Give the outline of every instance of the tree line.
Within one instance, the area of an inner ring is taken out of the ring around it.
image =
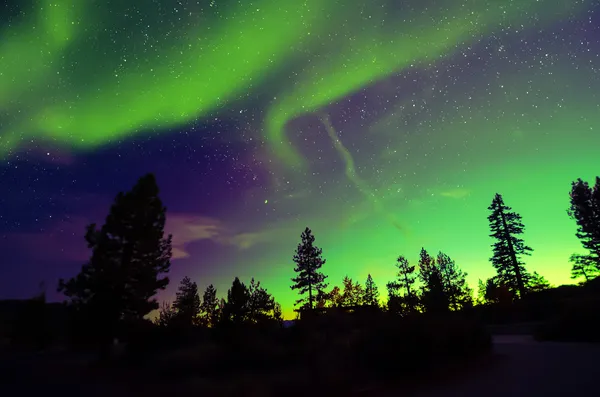
[[[321,248],[315,246],[315,236],[307,226],[292,258],[295,265],[291,288],[300,295],[295,305],[298,311],[333,308],[376,307],[402,315],[421,312],[457,311],[479,303],[519,299],[529,293],[549,288],[550,284],[536,272],[527,271],[523,258],[534,252],[521,238],[525,228],[521,216],[505,204],[502,195],[496,194],[489,208],[490,237],[494,240],[490,261],[496,272],[495,276],[479,283],[478,299],[474,303],[473,292],[466,281],[467,274],[447,254],[440,252],[434,257],[423,247],[415,265],[401,254],[396,261],[396,278],[386,284],[387,298],[385,305],[381,301],[378,288],[370,273],[362,286],[347,276],[342,280],[342,287],[333,286],[330,290],[322,269],[326,262]],[[165,235],[166,208],[161,202],[155,176],[148,174],[139,179],[131,191],[118,193],[102,228],[92,224],[86,228],[85,239],[92,252],[90,259],[83,265],[79,274],[67,281],[60,279],[58,288],[68,299],[69,306],[76,312],[85,314],[86,319],[102,327],[106,335],[114,334],[120,322],[140,319],[159,307],[155,294],[169,285],[168,273],[171,265],[172,235]],[[200,326],[213,327],[220,323],[237,324],[282,323],[282,308],[260,283],[252,278],[248,286],[236,277],[224,298],[219,299],[215,288],[211,283],[200,297],[196,283],[186,276],[180,283],[174,303],[163,303],[156,321],[160,325]],[[600,176],[593,188],[580,179],[572,183],[568,215],[576,221],[578,238],[586,252],[572,255],[572,277],[589,280],[600,275]]]
[[[249,324],[261,324],[272,322],[282,325],[283,319],[281,307],[260,283],[252,278],[248,287],[236,277],[227,293],[227,299],[217,299],[217,290],[212,284],[207,287],[201,299],[198,292],[197,284],[186,276],[181,280],[174,303],[163,302],[155,323],[161,326],[177,326],[181,327],[202,326],[211,328],[223,323],[228,323],[236,325]]]
[[[397,278],[386,284],[388,296],[386,309],[401,314],[428,311],[460,310],[473,305],[473,292],[466,281],[467,274],[445,253],[441,252],[434,258],[422,247],[417,265],[412,265],[403,254],[396,259]],[[525,228],[521,216],[505,203],[501,194],[495,194],[489,209],[490,236],[493,240],[491,263],[497,274],[485,281],[479,280],[477,303],[496,303],[502,300],[512,300],[522,298],[528,293],[551,288],[550,283],[536,271],[530,272],[526,269],[523,257],[531,255],[533,249],[526,244],[521,236]],[[337,285],[327,292],[326,276],[320,270],[326,260],[322,258],[322,250],[314,245],[314,237],[307,227],[301,236],[302,240],[293,259],[297,266],[294,270],[298,275],[293,281],[292,289],[297,290],[303,297],[295,303],[304,309],[366,305],[379,306],[378,289],[369,273],[364,288],[346,275],[342,283],[343,292]],[[600,177],[596,177],[595,186],[591,186],[580,178],[572,183],[570,195],[570,206],[566,213],[577,223],[577,236],[587,253],[583,254],[573,254],[570,259],[573,264],[570,278],[588,281],[600,275]]]

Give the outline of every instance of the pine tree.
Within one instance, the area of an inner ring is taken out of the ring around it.
[[[223,308],[223,319],[226,321],[231,322],[237,325],[241,324],[247,321],[248,317],[250,300],[250,294],[248,289],[245,284],[240,281],[238,277],[236,277],[227,293],[227,299]]]
[[[363,305],[364,288],[358,281],[354,283],[353,289],[354,293],[353,294],[353,299],[351,302],[352,306],[358,306]]]
[[[529,276],[520,257],[523,255],[530,255],[533,250],[529,247],[525,245],[523,240],[517,236],[523,234],[524,226],[520,215],[512,211],[512,208],[505,205],[501,194],[496,194],[489,209],[492,213],[488,216],[491,232],[490,236],[497,241],[492,245],[493,249],[493,255],[491,261],[498,274],[500,281],[510,289],[513,295],[523,297],[526,292],[527,281]]]
[[[280,327],[283,327],[283,322],[284,324],[282,309],[280,304],[276,302],[274,303],[273,312],[273,318]]]
[[[192,282],[190,278],[186,276],[181,281],[176,294],[176,299],[173,305],[178,323],[183,326],[188,326],[197,325],[199,321],[201,303],[196,282]]]
[[[513,300],[513,294],[509,288],[500,280],[498,276],[487,279],[484,285],[483,296],[484,300],[488,303],[499,304],[510,304]]]
[[[260,282],[256,282],[254,278],[252,278],[248,290],[248,320],[252,323],[261,323],[273,317],[273,311],[275,307],[275,303],[274,299],[260,284]]]
[[[445,291],[443,281],[440,272],[435,269],[434,268],[428,278],[427,284],[423,288],[422,299],[426,312],[439,313],[447,311],[449,308],[449,301]]]
[[[483,296],[484,300],[488,303],[498,303],[500,298],[498,292],[500,286],[499,286],[495,277],[492,277],[487,279],[483,286],[482,293],[483,291]]]
[[[407,258],[403,256],[398,256],[396,266],[398,270],[396,280],[388,283],[387,285],[388,295],[388,310],[391,302],[392,312],[413,313],[416,311],[417,303],[417,297],[416,292],[413,287],[417,278],[415,266],[411,266]],[[406,310],[402,309],[406,306]]]
[[[437,313],[447,311],[449,307],[449,301],[445,289],[443,277],[435,260],[423,247],[420,252],[419,267],[419,277],[423,284],[422,289],[422,302],[427,312],[433,312]]]
[[[131,191],[117,195],[103,226],[99,230],[94,223],[88,226],[85,238],[92,253],[90,260],[82,268],[78,275],[66,282],[60,279],[58,290],[70,299],[70,304],[79,312],[85,311],[85,317],[92,325],[96,332],[102,333],[105,340],[112,341],[117,323],[123,319],[139,320],[151,311],[158,308],[158,303],[154,297],[158,290],[165,289],[169,282],[169,278],[160,276],[169,271],[171,254],[171,236],[164,238],[164,228],[166,217],[166,210],[158,196],[159,191],[155,178],[151,173],[139,179]]]
[[[552,288],[551,284],[542,276],[535,271],[529,276],[527,287],[528,291],[536,292]]]
[[[334,286],[331,291],[327,294],[326,299],[328,302],[329,307],[339,307],[343,306],[343,300],[341,290],[338,286]]]
[[[363,288],[359,283],[355,283],[352,279],[347,276],[345,276],[342,283],[343,285],[343,291],[341,297],[341,306],[346,307],[350,307],[359,306],[361,303],[363,292]]]
[[[362,304],[365,305],[375,307],[379,307],[379,294],[377,286],[372,278],[371,274],[368,274],[365,284],[364,292],[362,300]]]
[[[571,272],[571,279],[577,279],[583,277],[586,282],[600,275],[600,271],[597,260],[591,255],[586,255],[572,254],[569,260],[573,264]]]
[[[226,301],[224,298],[220,298],[218,302],[218,306],[216,316],[219,322],[223,320],[225,320],[225,311]]]
[[[322,250],[314,245],[315,238],[312,234],[311,230],[307,227],[300,237],[302,241],[298,246],[295,254],[293,260],[296,264],[294,271],[299,275],[291,280],[294,284],[291,287],[292,290],[298,290],[301,295],[308,294],[308,297],[304,297],[296,301],[296,305],[301,304],[303,308],[313,309],[316,298],[319,291],[324,291],[327,287],[327,283],[325,283],[326,276],[319,271],[326,260],[322,258]]]
[[[419,278],[423,285],[429,285],[429,278],[437,271],[435,262],[435,258],[430,255],[424,248],[422,248],[419,255],[418,267],[419,273]]]
[[[404,305],[403,298],[399,293],[399,288],[395,282],[388,282],[386,285],[388,295],[386,305],[387,311],[390,313],[401,315],[407,314],[404,309]]]
[[[486,288],[486,283],[480,279],[478,281],[478,287],[477,292],[476,303],[479,305],[483,305],[487,303],[489,303],[488,302],[485,296]]]
[[[469,287],[466,281],[467,273],[463,272],[449,256],[439,251],[436,261],[440,274],[446,295],[449,301],[451,310],[458,310],[472,305],[472,291]]]
[[[317,296],[315,300],[315,308],[319,309],[323,309],[326,308],[329,302],[329,293],[328,293],[324,291],[317,291]]]
[[[156,325],[163,327],[167,327],[173,325],[173,319],[175,318],[176,312],[172,306],[170,302],[163,301],[159,310],[158,316],[154,321]]]
[[[353,280],[351,279],[346,275],[342,281],[342,289],[340,305],[342,307],[346,307],[351,306],[350,301],[353,300]]]
[[[577,229],[576,236],[581,241],[582,246],[590,253],[584,256],[576,256],[572,257],[574,263],[573,272],[582,276],[590,273],[594,274],[600,271],[600,177],[596,177],[596,183],[593,189],[585,182],[580,179],[572,183],[572,189],[570,193],[570,207],[568,211],[569,216],[577,222]]]
[[[416,266],[411,266],[408,260],[403,256],[398,256],[396,266],[398,269],[397,278],[400,285],[404,290],[406,296],[415,296],[415,292],[412,287],[416,280],[415,269],[416,271]]]
[[[217,325],[219,318],[218,319],[219,309],[219,303],[217,297],[217,292],[214,286],[211,283],[204,292],[200,311],[201,315],[202,321],[206,326],[210,327],[214,327]]]

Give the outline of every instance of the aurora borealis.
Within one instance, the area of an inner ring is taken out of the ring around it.
[[[292,255],[305,225],[312,228],[328,262],[323,268],[331,284],[339,284],[346,274],[362,282],[370,272],[381,289],[393,277],[395,259],[400,253],[415,261],[421,246],[433,252],[444,251],[469,273],[470,286],[493,274],[486,210],[496,191],[524,218],[526,242],[536,250],[525,264],[555,284],[569,282],[569,255],[582,251],[574,235],[575,225],[566,215],[570,182],[580,177],[590,181],[598,172],[600,60],[600,7],[593,0],[484,0],[359,1],[307,0],[299,2],[208,0],[116,0],[94,1],[54,0],[9,1],[0,10],[0,181],[0,244],[5,254],[0,272],[0,298],[29,297],[43,280],[51,297],[57,277],[73,276],[88,255],[83,237],[85,223],[102,221],[116,192],[129,188],[145,172],[155,172],[168,210],[168,228],[174,234],[175,254],[171,272],[172,284],[162,298],[171,299],[178,281],[187,274],[202,287],[213,282],[222,295],[234,277],[259,279],[290,314],[295,296],[289,287],[293,271]]]

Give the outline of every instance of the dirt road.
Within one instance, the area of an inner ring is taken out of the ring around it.
[[[600,377],[600,367],[598,363],[600,356],[600,345],[550,342],[536,342],[528,335],[499,335],[494,337],[494,356],[485,366],[473,369],[472,373],[429,387],[425,387],[418,392],[410,393],[411,397],[532,397],[571,396],[575,397],[600,396],[598,384]],[[393,393],[385,397],[394,397]]]

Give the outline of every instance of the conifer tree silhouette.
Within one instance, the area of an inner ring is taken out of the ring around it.
[[[219,302],[217,296],[217,291],[211,283],[206,289],[203,294],[201,306],[200,311],[200,315],[202,319],[202,323],[206,326],[210,327],[214,327],[217,325],[219,318]]]
[[[522,239],[517,236],[524,233],[524,226],[522,222],[522,217],[505,204],[501,195],[496,194],[489,208],[492,213],[488,216],[491,232],[490,237],[497,241],[492,245],[493,251],[493,255],[491,261],[498,274],[499,281],[507,287],[516,296],[524,297],[526,291],[526,287],[529,276],[520,257],[523,255],[530,255],[533,249],[526,245]]]
[[[200,298],[198,292],[197,284],[191,280],[188,276],[185,276],[180,283],[176,295],[176,299],[172,306],[176,312],[176,318],[180,325],[187,326],[198,325],[201,306]]]
[[[378,288],[373,279],[371,275],[372,274],[368,274],[365,284],[364,292],[362,300],[362,304],[368,306],[379,307],[379,295]]]
[[[69,300],[70,305],[91,325],[91,329],[106,341],[112,341],[118,322],[122,320],[140,320],[151,311],[158,308],[158,303],[154,297],[158,290],[164,289],[169,283],[169,278],[161,276],[169,271],[171,255],[171,235],[165,237],[164,232],[166,217],[166,210],[159,197],[159,189],[153,174],[147,174],[139,179],[130,192],[122,192],[117,195],[103,226],[99,230],[94,223],[88,226],[85,238],[92,251],[91,257],[77,276],[67,281],[60,279],[58,288]]]
[[[314,245],[315,237],[307,226],[301,236],[301,241],[296,250],[293,260],[296,264],[294,271],[299,275],[291,280],[294,284],[291,287],[292,290],[298,290],[300,295],[308,295],[297,300],[296,305],[302,304],[303,308],[313,309],[319,291],[324,291],[327,287],[325,280],[328,277],[319,271],[326,261],[322,256],[322,250]]]
[[[573,263],[572,275],[576,277],[583,277],[587,279],[597,276],[600,271],[600,177],[596,177],[595,187],[590,187],[588,183],[580,179],[572,183],[570,195],[570,207],[567,212],[570,217],[576,221],[577,227],[576,235],[582,245],[589,253],[582,255],[575,254],[570,258]]]

